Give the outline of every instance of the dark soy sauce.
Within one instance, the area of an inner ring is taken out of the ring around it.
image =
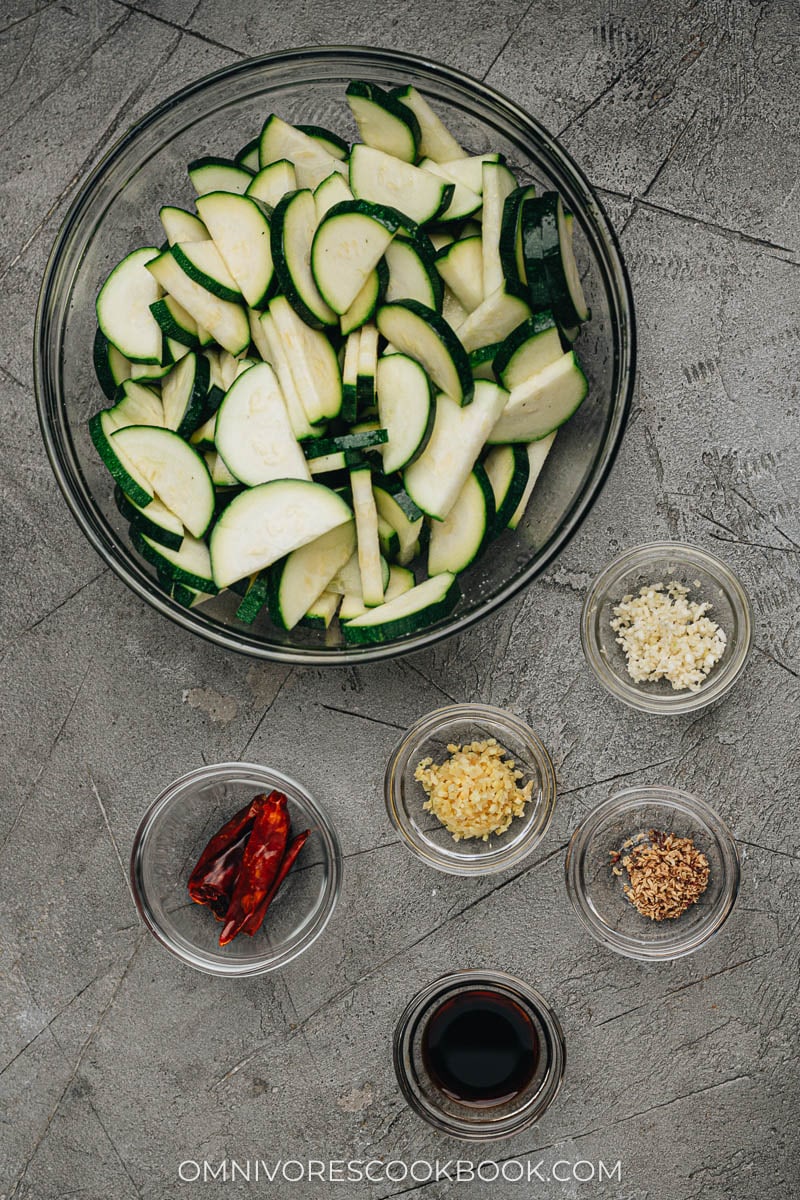
[[[499,1105],[519,1095],[533,1078],[539,1059],[539,1040],[529,1013],[508,996],[489,990],[475,989],[459,993],[445,1002],[430,1016],[422,1036],[422,1053],[426,1068],[434,1084],[452,1099],[465,1105],[489,1107]]]

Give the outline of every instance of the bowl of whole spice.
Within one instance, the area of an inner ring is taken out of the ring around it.
[[[566,885],[580,922],[604,945],[628,957],[652,961],[671,960],[694,952],[716,934],[732,911],[739,888],[740,862],[735,840],[721,817],[697,797],[670,787],[627,788],[597,806],[573,833],[566,857]]]
[[[724,696],[739,678],[748,656],[752,633],[752,616],[749,601],[742,585],[726,564],[705,550],[677,542],[656,542],[629,549],[611,562],[590,586],[581,615],[581,639],[586,659],[602,686],[623,703],[643,711],[676,716],[695,711]]]
[[[410,850],[430,866],[453,875],[483,875],[505,870],[519,863],[542,841],[552,817],[557,790],[554,769],[547,750],[532,729],[514,715],[489,705],[465,704],[442,708],[424,716],[404,735],[391,756],[385,776],[385,797],[389,817]]]

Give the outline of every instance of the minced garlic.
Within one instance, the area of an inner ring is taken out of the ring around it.
[[[710,603],[697,603],[689,600],[689,588],[673,580],[665,587],[662,582],[642,587],[637,595],[626,595],[613,610],[614,616],[610,626],[619,635],[616,640],[626,654],[628,672],[635,682],[652,682],[665,679],[677,690],[698,691],[707,674],[721,658],[726,646],[726,633],[712,620],[705,615],[711,607]]]
[[[422,785],[429,798],[422,806],[437,817],[457,841],[464,839],[477,838],[487,841],[491,835],[499,835],[509,827],[514,817],[522,815],[526,804],[531,798],[533,779],[519,789],[518,782],[524,774],[495,739],[482,742],[473,742],[461,746],[451,743],[447,748],[450,757],[438,766],[430,757],[421,760],[415,771],[415,777]]]

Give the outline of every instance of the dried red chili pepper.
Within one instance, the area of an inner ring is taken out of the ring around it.
[[[258,813],[267,800],[266,794],[255,797],[232,817],[208,842],[189,879],[188,888],[191,898],[201,904],[209,904],[220,895],[220,874],[224,875],[226,864],[237,867]],[[232,861],[241,841],[241,854],[237,862]],[[205,892],[205,884],[209,885],[208,895]]]
[[[259,908],[278,875],[286,852],[290,829],[286,796],[272,791],[258,812],[244,852],[239,872],[225,917],[225,922],[219,940],[221,946],[226,945],[239,933],[247,920]]]
[[[240,870],[245,850],[252,831],[253,824],[251,820],[245,827],[238,839],[220,853],[207,869],[201,880],[190,889],[190,895],[196,903],[207,905],[219,921],[224,920]]]
[[[306,830],[295,837],[288,846],[276,877],[269,891],[259,905],[245,921],[241,928],[241,932],[245,932],[252,936],[258,931],[269,907],[309,836],[311,831]]]

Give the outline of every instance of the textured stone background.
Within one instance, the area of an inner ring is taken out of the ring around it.
[[[406,1110],[391,1074],[389,1031],[410,993],[441,971],[471,963],[505,967],[535,982],[561,1014],[570,1048],[566,1088],[539,1126],[494,1154],[623,1162],[622,1185],[431,1185],[417,1190],[427,1198],[537,1195],[719,1200],[798,1196],[798,751],[798,435],[799,267],[797,33],[800,11],[794,0],[577,0],[572,4],[427,0],[270,4],[260,0],[1,0],[0,381],[4,419],[0,444],[0,755],[5,775],[0,804],[0,1197],[160,1199],[197,1190],[177,1184],[180,1159],[224,1156],[447,1157],[459,1153]],[[184,83],[253,52],[320,42],[367,42],[431,54],[499,87],[549,125],[590,175],[619,230],[637,298],[641,354],[633,417],[614,475],[580,534],[548,574],[492,619],[425,656],[353,670],[288,670],[227,655],[174,628],[131,596],[85,544],[59,496],[37,436],[30,364],[34,305],[46,256],[66,207],[86,170],[139,114]],[[295,771],[334,811],[347,854],[345,895],[324,940],[279,977],[234,986],[183,970],[139,927],[127,888],[126,859],[142,809],[169,779],[197,764],[246,754]],[[575,821],[621,782],[669,782],[697,792],[722,812],[740,838],[745,874],[736,914],[708,950],[673,965],[643,967],[603,952],[575,925],[562,884],[563,850]],[[437,877],[409,858],[386,823],[379,791],[384,760],[401,727],[452,696],[512,706],[541,732],[557,764],[562,799],[543,854],[515,875],[482,882]],[[723,704],[695,719],[654,720],[625,710],[600,693],[582,661],[576,627],[585,586],[614,551],[655,534],[686,539],[721,553],[745,581],[756,610],[755,644],[745,680]],[[400,1194],[410,1186],[273,1188],[296,1197]]]

